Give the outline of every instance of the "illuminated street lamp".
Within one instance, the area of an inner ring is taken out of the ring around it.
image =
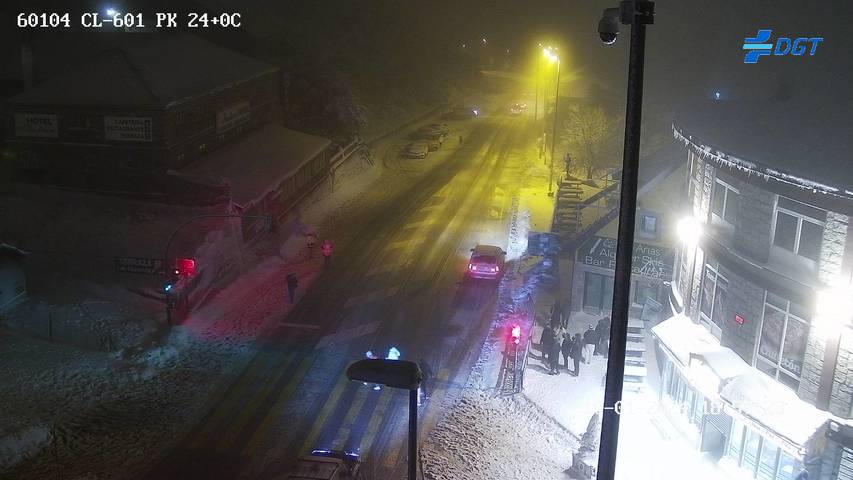
[[[690,265],[690,279],[684,307],[686,312],[687,308],[687,304],[692,297],[692,293],[699,242],[703,231],[702,223],[692,215],[680,219],[676,226],[676,233],[683,246],[681,259],[682,263],[686,261],[685,259],[687,251],[692,252],[692,259]]]
[[[549,185],[548,196],[553,195],[553,181],[554,173],[555,151],[555,146],[558,112],[559,91],[561,64],[559,56],[555,54],[556,48],[552,51],[550,47],[542,51],[550,63],[556,63],[556,79],[555,94],[554,115],[551,142],[551,163],[549,177]]]
[[[850,326],[853,315],[853,290],[849,284],[845,286],[834,286],[818,292],[816,302],[816,314],[812,324],[817,334],[825,340],[824,356],[817,396],[816,406],[828,412],[840,346],[840,343],[844,328]]]

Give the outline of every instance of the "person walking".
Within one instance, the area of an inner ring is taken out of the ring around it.
[[[461,146],[463,142],[463,137],[461,134],[459,137],[459,145]]]
[[[555,302],[552,307],[551,314],[551,327],[555,329],[563,327],[562,314],[562,310],[559,302]]]
[[[330,263],[330,259],[333,252],[333,246],[331,240],[325,239],[321,246],[321,252],[324,258],[324,266],[328,266]]]
[[[550,374],[555,375],[559,373],[559,360],[563,339],[563,330],[559,329],[554,330],[553,337],[551,344],[550,367]]]
[[[417,361],[422,374],[422,379],[419,388],[419,394],[418,399],[419,405],[425,402],[429,397],[429,391],[431,391],[431,386],[430,382],[432,378],[433,374],[432,370],[427,362],[421,358]]]
[[[591,363],[592,357],[594,352],[594,348],[597,343],[597,338],[595,330],[592,324],[589,324],[587,331],[583,334],[584,352],[584,359],[587,364]]]
[[[574,335],[572,343],[572,348],[571,355],[573,362],[574,367],[573,376],[579,376],[579,370],[582,357],[582,339],[580,333]]]
[[[548,325],[546,325],[542,332],[540,339],[540,349],[542,353],[542,360],[546,367],[550,365],[548,358],[549,358],[551,350],[551,343],[553,340],[553,332],[552,328]]]
[[[289,298],[290,303],[293,304],[295,299],[296,290],[298,286],[298,278],[296,273],[291,272],[286,275],[286,281]]]
[[[610,329],[610,317],[605,317],[599,321],[595,328],[595,332],[597,337],[598,342],[596,343],[593,355],[599,355],[606,356],[607,354]]]
[[[314,259],[314,248],[316,247],[317,239],[316,235],[313,233],[309,233],[305,235],[306,244],[309,254],[309,259]]]
[[[566,370],[570,371],[569,366],[570,358],[572,358],[572,352],[574,339],[570,334],[566,333],[564,336],[563,342],[561,348],[561,352],[563,356],[564,361]]]

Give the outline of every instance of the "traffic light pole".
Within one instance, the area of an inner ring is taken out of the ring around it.
[[[253,219],[264,219],[266,223],[266,228],[269,232],[272,228],[273,219],[271,214],[261,215],[216,214],[208,214],[193,217],[177,227],[170,236],[166,244],[163,260],[164,275],[168,283],[171,268],[168,267],[169,261],[169,253],[171,245],[180,230],[197,220],[211,218],[230,218]],[[168,326],[172,325],[171,315],[173,307],[171,299],[167,297],[166,306],[166,311]],[[166,292],[167,295],[173,295],[169,292]]]

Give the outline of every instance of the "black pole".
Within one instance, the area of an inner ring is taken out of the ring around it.
[[[559,59],[557,61],[557,75],[555,91],[554,117],[553,122],[551,144],[551,162],[549,178],[549,185],[548,194],[553,195],[553,180],[554,172],[555,150],[555,144],[557,127],[558,109],[560,74],[560,67],[561,63]]]
[[[418,389],[409,390],[409,427],[408,450],[408,480],[417,480],[417,427]]]
[[[637,200],[639,155],[641,128],[644,56],[646,24],[652,22],[653,2],[640,0],[620,3],[624,21],[627,12],[630,16],[631,28],[625,134],[618,232],[610,340],[606,380],[597,476],[598,480],[614,480],[619,430],[619,417],[614,406],[621,401],[624,375],[625,354],[629,306],[629,298]]]

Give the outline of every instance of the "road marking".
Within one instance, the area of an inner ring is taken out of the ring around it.
[[[259,379],[263,381],[263,386],[240,411],[236,419],[230,424],[225,432],[220,438],[218,444],[218,450],[222,452],[230,451],[231,448],[246,424],[256,412],[256,410],[261,402],[266,399],[272,389],[287,372],[296,359],[296,352],[290,352],[280,365],[277,372],[273,372],[272,377],[265,380]]]
[[[398,249],[404,247],[415,247],[423,243],[425,243],[426,239],[421,237],[422,238],[409,238],[409,239],[391,242],[388,247],[389,250]]]
[[[389,272],[397,269],[401,269],[410,263],[411,259],[403,259],[402,261],[398,261],[382,264],[376,265],[367,272],[366,276],[371,276],[376,274]]]
[[[321,338],[316,344],[315,349],[320,349],[325,348],[331,345],[342,343],[359,337],[373,333],[378,330],[380,323],[379,321],[373,321],[350,329],[339,331]]]
[[[278,325],[285,327],[288,327],[308,329],[319,329],[320,327],[319,325],[300,323],[291,323],[283,322]]]
[[[318,416],[312,422],[312,428],[299,449],[297,454],[301,454],[311,448],[316,441],[328,417],[336,407],[344,390],[349,381],[345,375],[341,375],[339,379],[323,406]]]
[[[356,396],[346,414],[331,444],[333,448],[346,449],[345,443],[364,403],[367,397],[368,391],[371,390],[369,386],[363,386],[357,389]]]
[[[399,290],[399,285],[395,285],[385,289],[349,298],[343,308],[350,308],[354,306],[363,304],[379,300],[393,296],[397,294]]]
[[[390,454],[385,456],[383,463],[383,466],[387,469],[391,470],[396,466],[404,446],[403,442],[397,442],[397,447],[392,447],[393,449]],[[390,440],[404,438],[402,435],[396,435],[400,429],[401,423],[398,423],[393,426],[389,436]]]
[[[383,389],[380,397],[377,402],[377,405],[369,422],[365,433],[362,437],[357,451],[360,455],[364,456],[372,446],[388,407],[392,398],[392,388]]]
[[[290,399],[292,393],[303,378],[315,359],[315,354],[306,355],[297,368],[273,406],[261,422],[243,451],[243,455],[251,456],[265,438],[274,418],[278,417],[282,410],[285,402]]]
[[[194,437],[190,445],[190,449],[198,449],[207,439],[214,429],[220,422],[231,410],[245,387],[246,383],[250,381],[260,366],[265,364],[267,359],[271,352],[269,349],[262,349],[251,361],[247,368],[241,375],[237,381],[227,390],[223,399],[218,405],[210,418],[206,420],[203,428]]]
[[[419,220],[410,221],[403,225],[400,229],[403,230],[409,230],[417,228],[423,226],[430,225],[436,223],[436,219],[432,217],[428,216],[426,218]]]

